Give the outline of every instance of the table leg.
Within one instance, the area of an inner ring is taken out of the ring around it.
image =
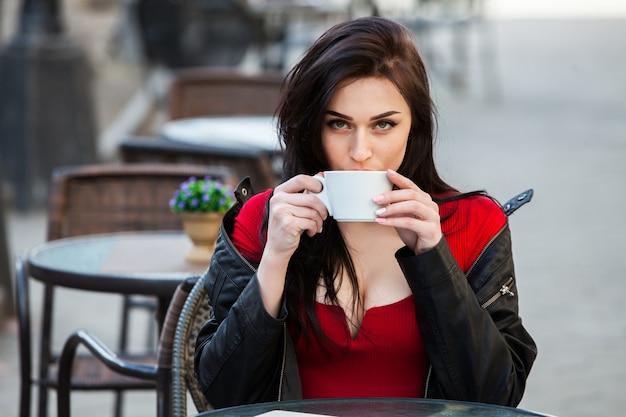
[[[54,286],[46,284],[44,286],[44,293],[41,328],[40,351],[38,401],[38,411],[40,417],[46,417],[48,405],[48,393],[49,387],[48,383],[49,375],[49,369],[51,360],[51,345],[52,323],[53,308]]]

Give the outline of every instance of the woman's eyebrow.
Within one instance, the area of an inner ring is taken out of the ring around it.
[[[401,112],[397,111],[390,111],[371,117],[370,120],[377,120],[383,118],[388,117],[395,114],[399,114]]]
[[[383,118],[388,117],[395,114],[399,114],[401,112],[397,111],[393,111],[393,110],[373,116],[368,120],[377,120]],[[353,118],[349,116],[340,113],[332,110],[327,110],[326,114],[348,120],[353,120]]]
[[[326,114],[348,120],[353,120],[353,118],[351,117],[332,110],[328,110],[327,112],[326,110]]]

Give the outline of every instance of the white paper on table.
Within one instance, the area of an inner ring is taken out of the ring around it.
[[[327,415],[315,414],[300,412],[289,411],[285,410],[273,410],[268,412],[262,413],[254,417],[333,417]]]

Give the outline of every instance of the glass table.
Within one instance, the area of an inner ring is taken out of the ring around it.
[[[428,399],[380,398],[373,398],[369,399],[330,399],[291,401],[264,403],[226,408],[202,413],[194,417],[251,417],[255,416],[272,417],[303,417],[324,416],[347,417],[401,417],[405,416],[420,417],[431,416],[468,417],[472,416],[479,417],[549,417],[548,415],[515,408],[476,403]]]
[[[123,233],[100,234],[60,239],[46,242],[36,246],[29,251],[28,256],[29,272],[33,278],[47,284],[85,290],[125,294],[153,295],[166,298],[171,296],[183,278],[204,272],[208,265],[185,262],[185,254],[193,245],[183,232],[121,232]]]
[[[156,322],[160,329],[172,297],[178,285],[187,277],[202,274],[209,265],[185,262],[185,255],[193,245],[184,233],[179,231],[161,232],[131,232],[91,235],[53,240],[37,245],[28,252],[24,265],[28,277],[45,284],[44,291],[51,291],[55,288],[62,287],[97,292],[125,295],[139,295],[154,296],[157,301]],[[52,297],[45,297],[40,325],[39,354],[39,381],[48,381],[53,356],[51,351],[53,314]],[[40,389],[40,409],[46,409],[46,390]]]
[[[201,274],[208,268],[208,264],[190,263],[185,261],[185,254],[192,248],[192,243],[185,234],[179,231],[129,232],[105,234],[87,235],[48,241],[32,248],[28,253],[25,264],[29,277],[45,284],[45,291],[51,291],[55,288],[62,287],[88,291],[125,295],[140,295],[153,296],[157,299],[156,322],[160,330],[171,299],[178,285],[187,277]],[[39,356],[39,381],[49,381],[50,365],[53,361],[52,346],[52,332],[53,314],[52,297],[46,297],[40,325]],[[46,391],[42,389],[40,393],[40,409],[46,409]]]

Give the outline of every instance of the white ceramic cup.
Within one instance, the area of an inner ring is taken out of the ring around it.
[[[391,190],[392,186],[385,171],[324,171],[323,178],[320,174],[313,177],[322,183],[324,189],[319,193],[312,193],[322,201],[328,210],[329,214],[337,221],[344,222],[373,222],[376,217],[375,211],[381,207],[372,200],[374,196]]]

